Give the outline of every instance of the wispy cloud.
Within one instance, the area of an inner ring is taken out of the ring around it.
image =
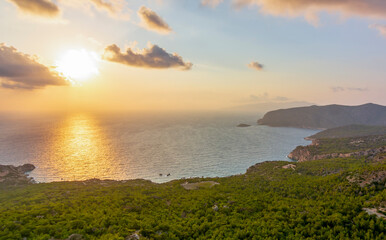
[[[92,10],[100,11],[104,11],[108,12],[111,17],[127,20],[129,15],[124,11],[129,10],[126,6],[128,4],[123,0],[60,0],[56,1],[48,0],[7,0],[12,3],[23,13],[34,16],[39,17],[50,18],[58,18],[65,7],[69,7],[86,10],[92,12]]]
[[[356,16],[378,18],[386,18],[386,1],[378,0],[232,0],[235,7],[239,8],[246,6],[251,6],[255,5],[259,7],[263,13],[277,16],[296,17],[303,16],[309,22],[314,25],[319,25],[319,20],[318,13],[323,12],[329,12],[338,13],[344,16]]]
[[[64,6],[80,9],[87,11],[92,14],[95,11],[103,12],[107,12],[108,13],[110,17],[123,20],[129,20],[129,16],[128,11],[131,11],[130,10],[127,6],[127,2],[124,0],[69,0],[60,0],[60,3]]]
[[[280,96],[278,96],[272,99],[272,100],[281,102],[284,101],[289,101],[290,99],[286,97]]]
[[[349,91],[353,91],[364,92],[369,90],[366,88],[352,87],[347,87],[349,88],[345,88]]]
[[[378,24],[371,24],[369,27],[373,29],[375,29],[384,37],[386,37],[386,25]]]
[[[201,5],[206,6],[212,7],[213,8],[217,6],[223,2],[225,0],[201,0]]]
[[[172,30],[166,22],[155,12],[148,8],[144,6],[142,6],[138,11],[138,15],[140,16],[141,20],[141,25],[147,29],[153,31],[155,31],[162,34],[167,34],[171,32]]]
[[[105,48],[103,59],[108,61],[115,62],[135,67],[150,68],[162,69],[165,68],[178,68],[184,70],[190,70],[192,66],[192,63],[184,61],[181,56],[175,53],[171,54],[167,52],[162,48],[156,45],[149,45],[149,48],[139,51],[135,51],[131,48],[127,48],[125,52],[121,52],[120,48],[114,44]]]
[[[368,91],[368,89],[367,88],[351,87],[344,87],[338,86],[334,86],[329,88],[335,93],[349,91],[354,91],[361,92]]]
[[[252,62],[247,65],[248,67],[259,71],[263,70],[264,67],[261,63],[257,62]]]
[[[112,13],[114,13],[119,10],[116,9],[118,9],[114,4],[110,2],[106,2],[102,0],[90,0],[94,5],[95,7],[100,9],[104,9]]]
[[[15,47],[9,47],[2,43],[0,43],[0,81],[1,87],[5,88],[18,89],[32,89],[43,88],[52,85],[61,86],[69,84],[63,76],[56,72],[54,68],[46,66],[38,62],[38,58],[19,52]]]
[[[286,102],[291,100],[290,98],[283,96],[281,96],[271,97],[269,93],[265,92],[264,93],[258,94],[251,94],[246,98],[245,98],[237,102],[250,103],[254,103],[271,102]]]
[[[262,93],[264,94],[254,95],[256,94],[251,94],[248,99],[248,101],[256,102],[265,101],[269,100],[269,94],[266,92]]]
[[[8,0],[12,3],[22,12],[28,14],[43,17],[54,18],[59,16],[60,14],[60,10],[58,6],[56,4],[49,0]]]

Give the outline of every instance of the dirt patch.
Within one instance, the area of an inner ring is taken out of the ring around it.
[[[383,214],[379,212],[378,211],[377,209],[373,208],[363,208],[363,210],[367,212],[370,215],[375,215],[379,218],[381,218],[386,219],[386,216]]]
[[[290,169],[295,170],[296,169],[296,165],[292,164],[290,164],[282,166],[283,169]]]
[[[187,190],[196,190],[200,188],[210,188],[214,186],[219,184],[219,183],[212,181],[204,181],[200,182],[192,183],[186,182],[180,185],[183,187]]]

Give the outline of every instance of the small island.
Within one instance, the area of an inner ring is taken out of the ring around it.
[[[238,127],[250,127],[251,125],[243,123],[241,123],[236,126]]]

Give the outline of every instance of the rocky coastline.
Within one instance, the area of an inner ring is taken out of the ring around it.
[[[317,160],[335,158],[361,157],[371,157],[376,156],[384,158],[384,156],[378,156],[381,154],[385,154],[386,152],[386,146],[384,146],[377,148],[373,148],[360,151],[356,151],[347,153],[335,153],[317,154],[313,154],[311,150],[310,151],[310,146],[317,146],[318,142],[314,139],[312,144],[307,146],[299,146],[290,153],[287,157],[292,160],[294,160],[300,162],[304,162],[306,161]]]
[[[25,164],[20,166],[4,165],[0,165],[0,184],[3,185],[22,185],[35,183],[36,182],[32,179],[34,178],[28,176],[28,173],[34,170],[35,166],[31,164]]]

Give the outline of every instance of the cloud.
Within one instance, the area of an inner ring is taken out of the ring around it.
[[[289,101],[290,99],[286,97],[280,96],[278,96],[272,99],[272,100],[281,102],[284,101]]]
[[[140,16],[142,26],[149,30],[158,32],[159,33],[163,34],[167,34],[171,32],[172,30],[166,22],[156,13],[150,9],[145,7],[146,6],[142,6],[138,11],[138,15]]]
[[[86,10],[87,11],[92,12],[92,10],[103,11],[108,12],[110,16],[116,18],[125,20],[129,20],[128,14],[123,10],[130,10],[126,7],[127,3],[123,0],[57,0],[55,3],[51,0],[7,0],[18,6],[16,7],[24,13],[40,17],[53,18],[60,16],[62,8],[69,7]]]
[[[217,6],[223,2],[223,0],[201,0],[201,5],[206,6],[208,6],[213,8]]]
[[[266,92],[262,93],[264,94],[257,95],[251,94],[249,97],[249,101],[254,101],[252,102],[261,101],[265,101],[269,100],[269,94]]]
[[[67,85],[69,84],[64,77],[63,77],[51,67],[48,67],[38,62],[36,57],[31,56],[17,51],[17,49],[13,47],[8,47],[4,44],[0,42],[0,86],[4,88],[19,89],[32,89],[43,88],[50,85],[59,86]]]
[[[345,88],[349,91],[355,91],[364,92],[369,90],[366,88],[362,88],[348,87],[350,88]]]
[[[60,11],[58,6],[54,3],[49,0],[8,0],[12,3],[16,5],[16,7],[24,13],[42,17],[54,18],[59,16],[60,15]]]
[[[114,4],[110,3],[111,2],[106,2],[102,0],[90,0],[95,6],[95,7],[100,9],[104,9],[110,12],[115,13],[117,10]]]
[[[250,68],[261,71],[264,67],[263,65],[258,62],[252,62],[247,65],[249,68]]]
[[[253,103],[272,102],[287,102],[291,100],[290,98],[282,96],[271,97],[268,92],[263,92],[265,93],[257,94],[259,95],[253,94],[249,95],[248,97],[243,99],[237,102],[249,103]]]
[[[371,24],[369,27],[373,29],[379,30],[377,31],[384,37],[386,37],[386,25],[376,24]]]
[[[334,92],[340,92],[345,91],[345,88],[341,87],[338,87],[337,86],[329,88]]]
[[[345,87],[335,86],[330,88],[333,92],[337,93],[339,92],[350,91],[354,91],[361,92],[368,91],[368,89],[367,88],[351,87]]]
[[[108,61],[115,62],[127,65],[136,67],[149,68],[155,68],[159,69],[166,68],[179,68],[183,70],[190,70],[192,66],[192,63],[183,61],[182,57],[175,53],[172,54],[168,53],[162,48],[156,45],[149,45],[149,48],[136,52],[131,48],[127,48],[126,52],[121,52],[120,48],[114,44],[105,48],[102,58]]]
[[[380,0],[233,0],[234,5],[239,8],[241,7],[248,6],[257,5],[261,10],[264,13],[276,16],[297,17],[304,16],[306,20],[316,26],[319,22],[318,13],[323,12],[329,12],[338,13],[344,16],[355,16],[377,18],[386,18],[386,1]]]
[[[92,5],[96,10],[101,11],[107,11],[111,17],[124,20],[128,20],[130,15],[123,11],[128,10],[129,10],[126,5],[127,5],[126,1],[122,0],[85,0],[81,1],[77,0],[62,0],[66,2],[72,1],[71,5],[75,7],[84,6],[82,7],[89,10]]]

